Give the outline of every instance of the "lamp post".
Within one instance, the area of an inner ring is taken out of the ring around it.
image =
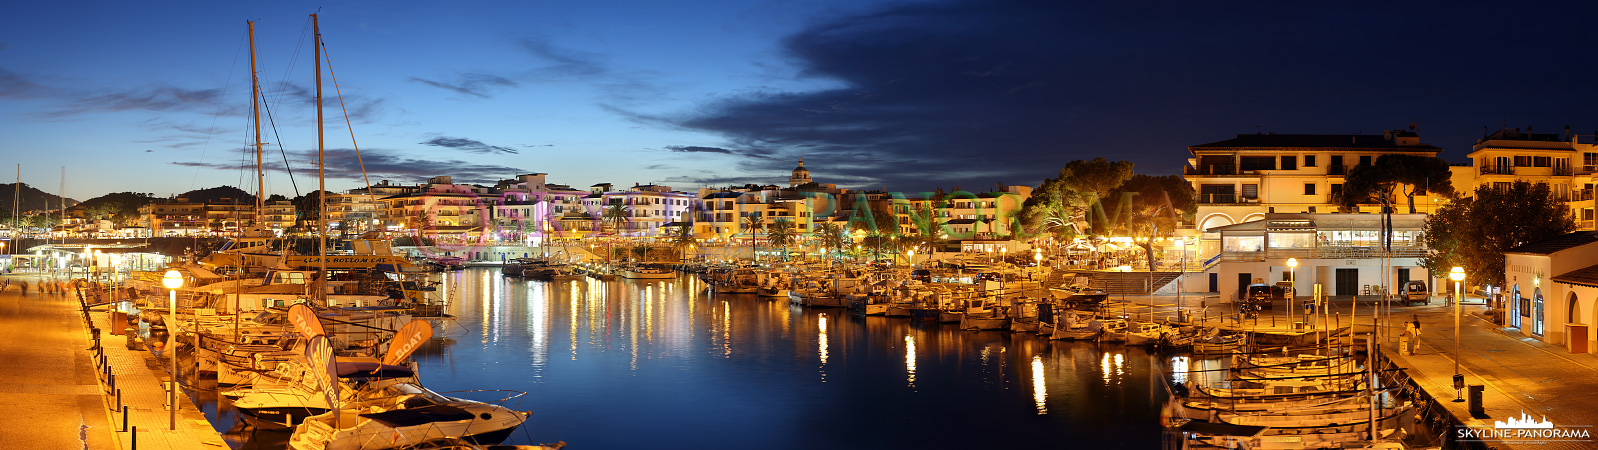
[[[183,278],[177,270],[169,270],[163,275],[162,284],[169,289],[169,314],[165,321],[171,341],[175,344],[176,340],[176,310],[177,306],[176,289],[183,286]],[[175,417],[177,408],[176,395],[178,375],[176,354],[174,346],[166,348],[165,352],[170,361],[169,372],[171,383],[168,388],[169,418],[169,430],[175,430]]]
[[[1462,378],[1459,367],[1460,353],[1460,329],[1461,313],[1462,309],[1460,303],[1462,299],[1462,281],[1465,277],[1465,273],[1463,267],[1455,266],[1450,271],[1449,278],[1455,282],[1455,296],[1454,307],[1455,317],[1454,339],[1455,343],[1454,362],[1454,376],[1456,391],[1456,397],[1455,401],[1462,401],[1459,395],[1462,385]]]
[[[914,262],[915,250],[916,249],[912,248],[907,251],[908,266],[913,270]]]
[[[1286,263],[1290,270],[1289,278],[1288,307],[1290,308],[1298,306],[1292,303],[1296,301],[1296,268],[1298,264],[1296,258],[1290,257]],[[1307,323],[1309,318],[1308,315],[1309,311],[1305,311],[1305,320]]]

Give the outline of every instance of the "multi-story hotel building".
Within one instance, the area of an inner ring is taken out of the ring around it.
[[[1547,184],[1553,198],[1566,203],[1580,230],[1594,230],[1593,174],[1598,171],[1598,150],[1590,143],[1578,143],[1575,137],[1567,132],[1563,134],[1535,134],[1515,128],[1506,128],[1491,133],[1476,141],[1468,155],[1474,168],[1473,185],[1504,186],[1516,181]],[[1454,186],[1462,193],[1468,194],[1472,186]]]
[[[1378,135],[1326,135],[1262,133],[1238,135],[1232,139],[1191,146],[1185,176],[1199,197],[1195,222],[1199,232],[1217,227],[1256,220],[1269,213],[1320,213],[1337,212],[1337,206],[1330,201],[1332,194],[1340,192],[1346,175],[1353,166],[1371,164],[1377,157],[1387,154],[1410,154],[1420,156],[1435,156],[1443,149],[1422,142],[1413,131],[1388,131]]]

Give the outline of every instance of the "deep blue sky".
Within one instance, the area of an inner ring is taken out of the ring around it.
[[[1561,5],[1435,3],[932,1],[895,2],[752,0],[681,2],[384,2],[223,4],[12,2],[0,16],[0,149],[7,174],[20,162],[23,182],[55,192],[65,165],[69,197],[84,199],[119,190],[165,195],[220,185],[254,187],[251,175],[239,169],[249,139],[246,20],[256,20],[258,59],[277,132],[268,127],[269,192],[295,196],[277,144],[282,142],[301,193],[314,189],[314,115],[307,102],[312,79],[307,15],[321,7],[322,30],[367,169],[376,180],[412,183],[437,174],[485,184],[521,173],[549,172],[551,182],[575,185],[659,183],[682,189],[742,182],[781,183],[801,156],[819,182],[907,191],[1038,183],[1068,161],[1101,156],[1134,161],[1140,173],[1179,174],[1189,145],[1227,139],[1238,133],[1370,133],[1417,124],[1423,141],[1446,148],[1443,156],[1458,163],[1484,128],[1535,126],[1537,132],[1597,132],[1592,85],[1598,62],[1590,8],[1579,2]],[[350,139],[330,78],[326,78],[330,189],[360,187]]]

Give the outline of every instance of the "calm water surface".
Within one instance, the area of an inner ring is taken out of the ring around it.
[[[506,443],[568,442],[573,449],[688,448],[808,449],[813,448],[1014,448],[1026,445],[1084,447],[1159,448],[1159,408],[1165,396],[1158,374],[1173,362],[1135,347],[1045,341],[1029,335],[957,330],[954,325],[911,323],[908,319],[854,316],[845,310],[793,308],[785,299],[707,293],[705,284],[686,274],[673,280],[541,282],[502,277],[496,269],[477,268],[440,275],[440,294],[452,299],[450,310],[458,319],[436,329],[435,340],[416,354],[423,383],[433,390],[509,389],[528,392],[518,408],[535,413]],[[257,438],[262,443],[287,439],[280,436]]]

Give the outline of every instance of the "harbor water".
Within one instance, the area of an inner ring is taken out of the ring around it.
[[[476,268],[436,275],[454,320],[441,322],[432,341],[415,354],[423,384],[436,391],[515,389],[528,395],[508,405],[534,414],[506,443],[525,444],[564,441],[578,449],[669,448],[757,448],[773,450],[819,448],[1013,448],[1034,445],[1092,448],[1160,448],[1160,412],[1172,368],[1181,375],[1187,360],[1115,344],[1052,342],[1022,333],[960,331],[954,324],[914,323],[907,319],[857,316],[844,309],[809,309],[750,294],[715,294],[690,274],[667,280],[594,280],[543,282],[502,276],[496,269]],[[288,433],[249,430],[224,403],[205,406],[236,447],[280,449]]]

